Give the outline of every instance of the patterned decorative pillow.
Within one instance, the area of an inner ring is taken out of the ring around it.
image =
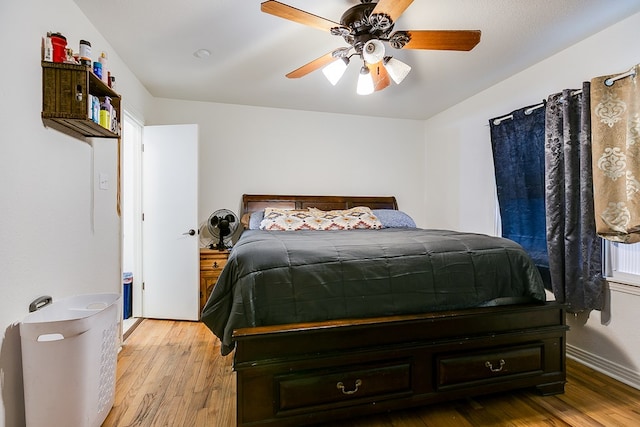
[[[382,224],[369,208],[360,206],[345,210],[337,210],[325,211],[315,208],[309,208],[309,212],[319,219],[318,224],[321,230],[338,230],[361,229],[378,229],[383,228]]]
[[[288,231],[305,230],[319,230],[318,219],[307,210],[290,210],[275,208],[265,208],[263,219],[261,220],[259,228],[262,230]]]
[[[377,209],[372,211],[372,212],[382,224],[382,228],[415,228],[417,227],[415,222],[409,215],[402,211],[389,209]],[[264,209],[251,213],[249,224],[249,229],[253,230],[260,229],[261,222],[264,218]],[[320,211],[318,209],[312,208],[316,211]]]

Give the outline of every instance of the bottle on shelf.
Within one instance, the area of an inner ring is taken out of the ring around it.
[[[51,32],[47,32],[46,36],[44,40],[43,55],[43,60],[45,61],[52,62],[53,60],[53,45],[51,37]]]
[[[92,99],[93,103],[92,120],[96,123],[100,124],[100,104],[99,97],[94,95]]]
[[[108,85],[109,84],[108,77],[107,59],[107,55],[106,52],[101,52],[99,59],[99,63],[101,64],[102,70],[101,78],[104,83]]]
[[[73,49],[69,48],[64,49],[66,53],[66,57],[64,62],[70,64],[77,64],[77,62],[74,56],[74,54]]]
[[[102,64],[99,62],[93,62],[93,73],[100,79],[102,79],[102,72],[103,74]]]
[[[87,94],[87,117],[89,120],[93,120],[93,111],[94,107],[93,106],[94,104],[93,97],[94,99],[93,95],[89,94]]]
[[[114,133],[119,134],[118,127],[117,117],[117,113],[115,109],[112,108],[111,111],[111,117],[110,130]]]
[[[89,119],[98,124],[100,123],[100,102],[99,97],[89,94],[88,97],[88,119]]]
[[[91,56],[91,43],[88,41],[84,40],[80,40],[79,45],[79,55],[80,63],[84,65],[89,65],[89,67],[92,63]]]
[[[100,107],[100,120],[99,125],[107,129],[111,130],[111,113],[112,107],[110,103],[110,97],[105,96],[104,100]]]
[[[53,62],[64,63],[66,58],[66,43],[67,45],[66,37],[59,33],[52,33],[50,37],[51,38],[53,55]]]

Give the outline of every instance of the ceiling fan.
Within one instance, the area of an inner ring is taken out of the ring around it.
[[[314,60],[287,74],[287,78],[300,78],[320,68],[332,84],[336,84],[346,69],[352,56],[359,56],[363,61],[358,82],[357,93],[363,95],[384,89],[390,84],[390,77],[397,85],[404,79],[411,69],[408,65],[386,54],[385,43],[396,49],[419,49],[469,51],[479,43],[481,31],[477,30],[417,30],[393,31],[395,22],[414,0],[361,0],[361,3],[351,7],[344,12],[339,23],[321,17],[274,0],[261,3],[261,11],[279,17],[328,32],[333,35],[341,36],[350,46],[338,48]]]

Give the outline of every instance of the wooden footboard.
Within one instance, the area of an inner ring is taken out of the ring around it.
[[[297,426],[316,423],[518,388],[535,387],[543,394],[563,393],[565,381],[565,326],[564,306],[555,303],[482,308],[415,315],[241,329],[234,332],[236,343],[234,368],[237,372],[237,426]]]

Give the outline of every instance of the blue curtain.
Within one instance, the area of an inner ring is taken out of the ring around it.
[[[545,212],[545,159],[544,154],[545,132],[545,107],[534,108],[530,106],[514,111],[510,115],[489,120],[497,191],[502,227],[502,236],[518,243],[529,253],[540,272],[547,288],[551,289],[547,248]]]

